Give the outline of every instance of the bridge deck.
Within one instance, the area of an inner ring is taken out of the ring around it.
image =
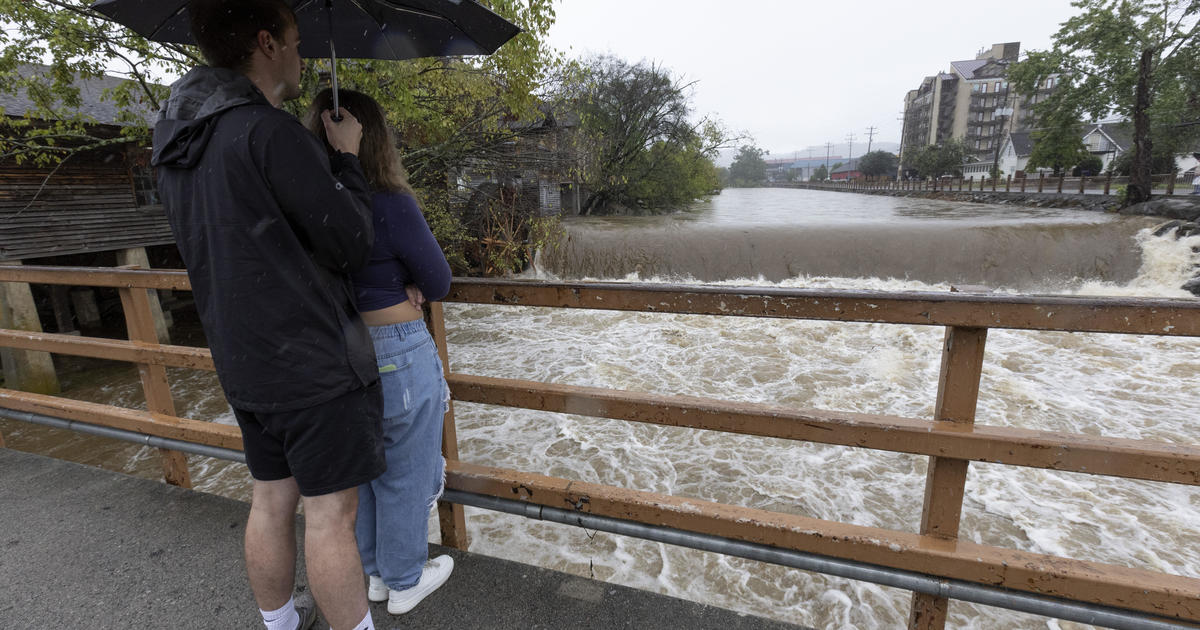
[[[261,628],[244,572],[240,545],[249,504],[0,447],[0,628]],[[382,604],[372,605],[377,627],[466,628],[675,628],[724,630],[790,628],[794,626],[651,593],[479,555],[452,551],[457,566],[450,582],[413,611],[399,618],[388,616]]]

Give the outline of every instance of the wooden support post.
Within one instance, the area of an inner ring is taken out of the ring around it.
[[[1008,174],[1006,178],[1005,192],[1007,193],[1011,191],[1012,175]]]
[[[973,174],[969,179],[968,188],[968,192],[972,192],[973,190],[974,178]],[[960,181],[960,185],[959,189],[961,192],[961,179]],[[982,190],[982,186],[981,184],[981,188]]]
[[[1038,188],[1037,192],[1041,194],[1044,190],[1045,173],[1040,171],[1038,181]]]
[[[945,336],[934,421],[969,427],[974,423],[987,332],[987,328],[948,327]],[[969,461],[943,457],[931,457],[928,469],[920,534],[957,540]],[[940,630],[944,628],[948,606],[948,599],[914,592],[908,626],[910,630]]]
[[[81,288],[70,291],[70,297],[76,319],[81,327],[95,327],[100,326],[102,322],[94,288]]]
[[[1110,191],[1113,174],[1111,170],[1110,170],[1107,175],[1104,186],[1104,195],[1109,195]]]
[[[1079,194],[1084,194],[1087,177],[1081,174],[1079,184],[1078,190]]]
[[[121,288],[119,291],[131,341],[154,345],[159,343],[148,290],[143,288]],[[177,416],[164,366],[139,362],[138,367],[149,412]],[[180,452],[159,448],[164,479],[169,484],[186,488],[192,487],[186,456]]]
[[[147,289],[148,304],[152,315],[152,321],[158,343],[165,344],[170,344],[168,328],[156,290]],[[150,269],[147,253],[143,247],[122,250],[117,252],[118,265],[128,267],[146,269]]]
[[[998,177],[994,174],[991,178],[991,190],[992,192],[996,192],[997,188],[997,181]]]
[[[1063,190],[1063,186],[1065,178],[1065,172],[1060,174],[1056,193],[1061,194]]]
[[[52,305],[56,321],[58,332],[62,334],[80,334],[74,324],[74,319],[71,308],[69,291],[69,287],[62,285],[51,285],[50,287]]]
[[[0,361],[3,365],[4,380],[7,388],[36,393],[53,395],[59,393],[61,389],[50,354],[46,352],[0,348]],[[43,331],[30,285],[22,282],[0,282],[0,328],[39,332]],[[22,265],[21,261],[7,261],[0,264],[15,266]]]
[[[1167,185],[1166,194],[1170,195],[1174,194],[1175,185],[1176,179],[1178,175],[1178,170],[1174,170],[1170,173]]]
[[[1023,175],[1020,182],[1020,192],[1023,194],[1026,190],[1027,175]]]
[[[438,501],[438,510],[442,545],[465,551],[469,545],[463,505],[443,501]],[[446,376],[450,374],[443,304],[439,302],[431,302],[428,314],[430,327]],[[453,401],[449,401],[449,407],[444,416],[442,443],[443,456],[449,462],[455,462],[459,460],[453,405]]]

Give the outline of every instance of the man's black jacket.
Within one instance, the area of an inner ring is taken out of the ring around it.
[[[371,340],[353,304],[348,272],[366,264],[373,238],[369,191],[357,157],[338,153],[331,161],[322,145],[294,116],[273,107],[245,75],[227,70],[198,67],[176,82],[155,130],[152,163],[157,167],[160,194],[192,284],[193,293],[223,389],[233,407],[250,411],[281,411],[312,406],[378,380]]]

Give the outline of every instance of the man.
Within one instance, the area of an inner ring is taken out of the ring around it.
[[[371,340],[353,304],[347,272],[366,264],[373,238],[369,192],[357,156],[362,126],[343,109],[344,121],[336,123],[324,112],[328,140],[337,151],[332,158],[296,118],[278,109],[284,100],[298,97],[302,67],[295,16],[283,0],[194,0],[189,7],[194,38],[211,66],[194,69],[176,83],[154,132],[153,164],[158,167],[160,192],[191,281],[195,299],[221,384],[241,427],[248,466],[255,481],[244,541],[249,582],[268,630],[303,630],[313,624],[315,609],[294,604],[295,539],[294,518],[298,501],[304,501],[307,572],[313,595],[333,630],[373,628],[354,536],[357,487],[385,470],[380,421],[382,402]]]

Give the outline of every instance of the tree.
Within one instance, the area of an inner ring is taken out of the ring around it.
[[[1077,0],[1072,3],[1080,12],[1062,24],[1051,50],[1030,52],[1027,59],[1010,67],[1009,78],[1018,93],[1033,94],[1049,80],[1059,82],[1051,96],[1034,107],[1039,117],[1057,116],[1062,119],[1081,111],[1098,120],[1115,112],[1132,120],[1134,129],[1132,165],[1127,200],[1134,204],[1151,198],[1151,161],[1156,143],[1175,145],[1194,136],[1196,128],[1178,125],[1200,117],[1200,83],[1195,69],[1200,66],[1200,3],[1195,0]]]
[[[961,176],[961,167],[965,163],[968,153],[966,146],[960,141],[952,139],[946,141],[941,145],[928,145],[914,152],[911,165],[918,173],[922,177],[938,178],[944,175]]]
[[[889,176],[895,175],[899,163],[899,159],[896,155],[889,152],[880,150],[867,153],[860,158],[858,164],[859,171],[868,177]]]
[[[514,141],[530,130],[507,122],[537,119],[541,87],[565,65],[561,55],[548,46],[545,38],[554,20],[553,0],[490,0],[490,8],[521,27],[523,32],[489,57],[422,59],[407,61],[339,60],[339,85],[370,94],[380,102],[401,139],[401,153],[434,231],[452,263],[461,270],[467,264],[462,251],[470,241],[486,239],[488,235],[468,234],[455,208],[461,205],[456,189],[447,185],[448,175],[464,163],[503,171],[511,166]],[[50,166],[86,149],[116,142],[148,142],[149,130],[141,125],[126,126],[118,139],[97,135],[91,118],[80,110],[81,98],[74,79],[114,74],[131,79],[102,97],[116,105],[122,119],[134,122],[141,111],[157,111],[170,90],[162,84],[203,62],[194,47],[151,42],[107,20],[87,7],[91,0],[0,0],[0,21],[7,25],[0,35],[0,91],[29,94],[37,108],[24,118],[0,117],[0,160],[29,161]],[[314,95],[329,61],[309,61],[302,79],[302,94]],[[287,110],[299,114],[309,106],[308,97],[286,103]],[[49,64],[45,72],[28,73],[29,64]]]
[[[579,114],[582,133],[579,139],[580,149],[589,158],[580,170],[589,194],[583,205],[583,214],[608,212],[618,206],[639,207],[649,211],[665,210],[709,192],[714,188],[710,172],[716,166],[702,166],[701,162],[711,163],[720,148],[727,144],[727,134],[718,122],[705,118],[691,121],[690,83],[685,83],[660,65],[644,62],[633,64],[612,56],[597,56],[584,61],[567,76],[555,99]],[[692,165],[686,171],[695,177],[674,179],[666,175],[684,164]]]
[[[729,169],[731,181],[734,186],[749,187],[763,183],[766,179],[766,162],[762,157],[768,153],[752,144],[748,144],[740,147]]]
[[[1085,148],[1077,123],[1033,132],[1032,137],[1034,145],[1027,163],[1027,169],[1052,168],[1055,175],[1079,164],[1092,155]]]
[[[827,168],[823,163],[815,170],[810,178],[810,181],[823,181],[829,178],[829,173]]]
[[[1092,176],[1100,174],[1104,167],[1103,160],[1097,156],[1090,154],[1078,162],[1072,172],[1072,176],[1076,177],[1083,176]]]
[[[1169,173],[1174,171],[1176,165],[1174,153],[1167,149],[1155,148],[1151,158],[1151,168],[1153,173]],[[1118,176],[1129,176],[1132,168],[1133,158],[1133,151],[1125,151],[1115,158],[1109,165],[1108,170]]]

